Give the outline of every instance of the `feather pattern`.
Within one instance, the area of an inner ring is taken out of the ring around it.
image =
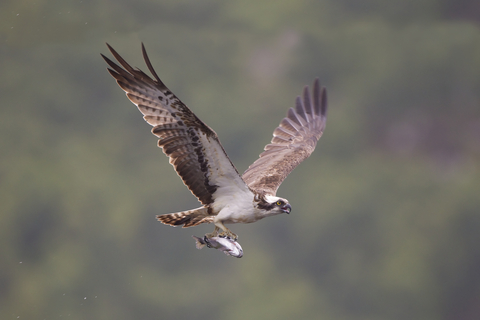
[[[285,118],[281,121],[279,126],[274,130],[273,137],[270,144],[266,145],[265,150],[260,156],[245,172],[242,177],[243,179],[251,189],[260,194],[275,195],[278,188],[291,171],[314,151],[317,142],[322,135],[325,128],[327,108],[327,99],[325,87],[320,87],[319,80],[315,79],[313,87],[313,94],[311,98],[308,86],[304,87],[303,98],[297,97],[294,108],[289,109]]]
[[[195,226],[204,223],[209,223],[213,222],[214,217],[209,215],[207,207],[201,207],[196,209],[180,212],[168,214],[160,215],[156,216],[157,220],[167,225],[176,226],[181,226],[184,228]]]
[[[148,68],[155,79],[151,78],[141,70],[132,67],[111,47],[107,44],[110,51],[121,66],[103,55],[102,56],[110,67],[108,71],[116,80],[119,86],[125,91],[127,96],[138,108],[143,115],[146,122],[153,126],[152,133],[159,138],[158,145],[169,158],[172,165],[185,184],[204,206],[214,202],[217,189],[227,186],[231,192],[248,189],[225,152],[215,132],[198,118],[194,113],[171,92],[159,78],[152,66],[146,52],[145,48],[142,43],[142,51],[144,59]],[[201,219],[188,223],[191,225],[202,220]]]

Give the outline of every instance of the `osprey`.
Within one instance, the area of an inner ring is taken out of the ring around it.
[[[153,126],[152,133],[159,138],[158,145],[169,158],[169,161],[190,191],[197,197],[202,206],[192,210],[160,215],[156,217],[162,223],[173,226],[191,227],[204,223],[214,223],[215,227],[214,231],[206,235],[207,238],[219,237],[228,237],[236,240],[237,236],[227,228],[224,224],[241,223],[251,223],[267,217],[290,212],[292,207],[287,200],[276,196],[277,189],[290,172],[313,152],[317,142],[322,135],[326,123],[327,101],[325,88],[320,86],[318,78],[314,81],[312,97],[306,85],[303,91],[303,97],[296,97],[295,108],[289,108],[287,115],[273,133],[273,138],[260,156],[241,176],[223,149],[217,134],[203,122],[165,86],[156,73],[142,43],[142,51],[145,62],[155,80],[137,68],[133,68],[111,47],[107,44],[110,51],[121,66],[101,54],[110,67],[108,71],[144,116],[145,121]]]

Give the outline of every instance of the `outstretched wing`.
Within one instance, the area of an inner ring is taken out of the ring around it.
[[[314,81],[312,102],[307,85],[303,92],[303,99],[297,96],[295,109],[290,108],[285,118],[281,122],[279,126],[274,130],[273,137],[271,144],[266,145],[265,150],[260,156],[245,172],[242,177],[249,187],[257,192],[271,195],[275,195],[278,188],[291,171],[314,151],[317,142],[322,135],[326,123],[327,101],[326,91],[324,87],[320,87],[318,78]]]
[[[102,54],[102,56],[110,67],[108,71],[116,80],[119,86],[125,91],[127,96],[138,108],[148,123],[153,126],[152,133],[159,138],[158,145],[169,158],[171,163],[184,183],[203,205],[207,205],[214,201],[217,189],[228,186],[229,190],[235,191],[235,186],[244,189],[248,189],[234,166],[226,154],[215,132],[204,123],[164,85],[157,75],[150,62],[143,44],[142,49],[144,59],[155,80],[137,68],[133,68],[111,47],[107,44],[109,49],[122,68]]]

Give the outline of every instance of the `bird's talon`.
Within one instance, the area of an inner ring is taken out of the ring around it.
[[[238,238],[239,237],[231,232],[226,231],[221,233],[217,236],[224,238],[225,238],[232,241],[236,242]]]

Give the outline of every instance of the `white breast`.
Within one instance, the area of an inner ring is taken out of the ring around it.
[[[222,189],[216,198],[213,206],[215,211],[219,210],[218,214],[215,218],[216,221],[221,221],[224,223],[249,223],[257,221],[259,219],[258,210],[254,205],[254,194],[248,189],[244,192],[238,192],[238,188],[235,193],[223,192],[228,190]]]

